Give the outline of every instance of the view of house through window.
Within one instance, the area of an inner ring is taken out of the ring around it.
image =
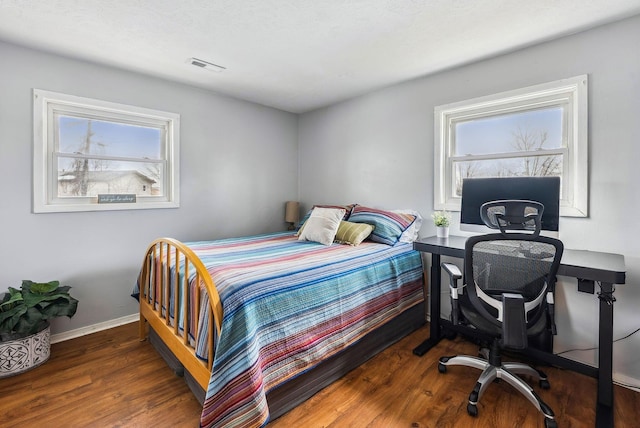
[[[434,114],[434,209],[459,211],[463,179],[468,178],[528,176],[558,176],[561,180],[560,214],[564,216],[587,216],[587,148],[587,76],[585,75],[436,107]]]
[[[150,109],[34,89],[34,212],[94,211],[151,208],[173,208],[179,206],[179,115]]]
[[[57,149],[58,185],[57,197],[96,196],[100,194],[135,194],[139,196],[162,195],[164,162],[162,158],[163,136],[163,129],[62,115],[57,117],[58,133]]]

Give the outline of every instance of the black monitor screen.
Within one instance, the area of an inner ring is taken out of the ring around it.
[[[463,180],[461,211],[461,229],[466,225],[485,225],[480,216],[480,208],[484,203],[496,200],[516,199],[536,201],[544,205],[542,220],[542,230],[551,231],[558,231],[559,215],[560,177],[505,177],[503,178],[472,178]]]

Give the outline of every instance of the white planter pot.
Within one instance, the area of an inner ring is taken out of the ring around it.
[[[449,234],[449,227],[447,226],[437,226],[436,229],[436,234],[437,238],[448,238]]]
[[[50,327],[48,324],[47,327],[38,333],[23,338],[0,342],[0,378],[12,376],[26,371],[36,367],[42,364],[48,360],[50,355]]]

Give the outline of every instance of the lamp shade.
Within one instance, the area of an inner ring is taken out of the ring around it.
[[[299,219],[299,203],[296,201],[287,201],[285,209],[285,221],[289,223],[297,223]]]

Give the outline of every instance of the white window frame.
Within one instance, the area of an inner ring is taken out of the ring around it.
[[[179,191],[180,115],[173,113],[76,96],[38,89],[33,89],[33,122],[34,144],[33,179],[33,212],[38,213],[146,209],[175,208],[179,207]],[[53,114],[79,114],[101,120],[164,128],[163,162],[165,166],[162,196],[154,196],[138,195],[134,203],[97,203],[97,197],[57,198],[58,170],[55,152],[55,139],[56,125]]]
[[[434,210],[460,211],[460,197],[453,194],[453,170],[455,127],[455,122],[477,118],[483,118],[562,105],[566,109],[562,125],[566,127],[565,138],[567,139],[565,148],[549,152],[563,155],[562,196],[560,203],[560,215],[572,217],[588,217],[588,142],[587,138],[588,126],[587,98],[588,78],[586,74],[570,78],[436,107],[434,111]],[[485,159],[498,159],[500,155],[480,156]]]

